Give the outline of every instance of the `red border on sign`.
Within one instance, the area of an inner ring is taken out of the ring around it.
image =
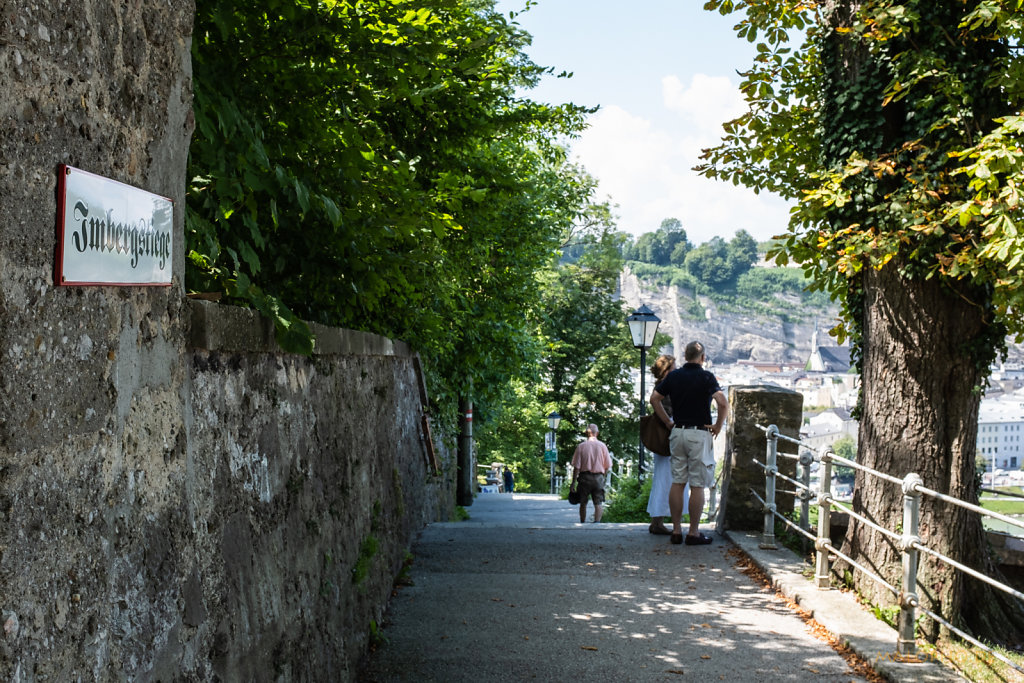
[[[66,180],[72,171],[102,179],[107,182],[115,183],[136,190],[141,189],[116,180],[111,179],[61,163],[57,169],[58,174],[57,199],[57,240],[54,279],[55,286],[89,286],[154,287],[170,287],[172,282],[103,282],[73,281],[65,280],[63,275],[64,263],[65,206],[66,198]],[[174,207],[174,199],[156,194],[170,203]],[[173,252],[171,258],[172,277],[173,281]]]

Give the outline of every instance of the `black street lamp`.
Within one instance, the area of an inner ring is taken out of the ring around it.
[[[548,448],[546,448],[545,458],[550,462],[550,489],[552,494],[556,493],[555,486],[555,468],[557,459],[556,436],[556,431],[561,419],[557,412],[553,412],[547,417],[548,425],[550,430],[548,438]]]
[[[640,349],[640,417],[645,415],[645,360],[646,350],[653,345],[660,319],[645,305],[641,305],[638,309],[633,312],[627,319],[634,347]],[[641,438],[639,447],[638,479],[643,481],[644,457],[644,446]]]

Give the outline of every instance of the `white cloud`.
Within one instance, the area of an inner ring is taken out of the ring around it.
[[[681,114],[694,123],[697,133],[717,139],[721,132],[721,124],[738,116],[745,111],[745,102],[739,89],[728,78],[694,74],[689,88],[685,88],[677,76],[673,75],[665,76],[662,80],[662,98],[667,109]]]
[[[690,169],[698,164],[701,149],[714,145],[720,137],[722,122],[742,112],[743,102],[738,90],[725,78],[697,74],[686,89],[675,75],[662,78],[662,97],[667,116],[656,123],[617,106],[605,107],[590,119],[590,126],[573,146],[577,158],[599,182],[599,192],[618,205],[619,229],[636,235],[655,230],[665,217],[679,218],[692,243],[701,243],[717,235],[729,239],[742,227],[760,240],[782,233],[786,226],[788,206],[778,198],[755,194],[745,188],[704,178]]]

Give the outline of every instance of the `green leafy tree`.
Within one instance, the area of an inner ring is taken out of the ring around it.
[[[730,280],[734,281],[749,270],[757,259],[757,243],[746,230],[740,229],[729,242],[726,248],[726,266]]]
[[[546,417],[552,411],[541,403],[541,393],[538,389],[539,375],[535,374],[526,378],[517,378],[508,384],[502,398],[479,429],[474,430],[478,459],[481,463],[500,462],[510,465],[515,473],[517,491],[545,493],[550,491],[549,469],[543,461],[544,439],[548,430]]]
[[[628,365],[612,351],[621,340],[626,315],[620,303],[613,298],[621,263],[614,234],[606,231],[592,239],[591,246],[578,264],[565,265],[552,274],[541,293],[541,304],[538,309],[541,335],[545,346],[543,357],[543,377],[549,388],[545,403],[555,405],[563,418],[559,431],[579,434],[588,422],[611,416],[625,405],[622,398],[628,383]],[[560,448],[560,462],[567,460],[566,449]],[[604,433],[606,425],[600,425]]]
[[[975,503],[979,496],[974,472],[978,406],[990,363],[1004,347],[1006,333],[1024,333],[1022,275],[1019,189],[1024,179],[1024,118],[1024,59],[1016,47],[1024,36],[1018,3],[998,1],[976,3],[881,0],[866,1],[745,3],[711,0],[705,6],[723,13],[743,11],[737,34],[758,45],[755,63],[743,76],[749,112],[728,124],[722,145],[706,152],[703,172],[796,200],[789,233],[774,252],[781,262],[793,259],[842,305],[843,323],[834,333],[852,340],[862,377],[859,462],[869,467],[897,475],[916,470],[929,488]],[[997,640],[1020,640],[1021,609],[948,565],[926,557],[920,571],[921,601],[950,621]],[[995,571],[978,514],[924,497],[921,519],[931,547],[988,574]],[[865,525],[851,524],[843,551],[896,584],[900,573],[899,550]],[[853,505],[881,525],[894,529],[900,524],[902,491],[858,471]],[[875,603],[890,603],[892,595],[858,572],[856,589]],[[926,636],[938,637],[939,625],[925,621]]]
[[[589,421],[600,426],[600,437],[617,458],[636,460],[639,449],[637,419],[640,401],[632,376],[640,361],[625,322],[627,314],[614,296],[622,262],[620,254],[625,237],[611,228],[610,217],[601,206],[592,208],[571,242],[583,246],[578,260],[544,273],[539,290],[541,304],[530,311],[541,346],[537,367],[517,380],[517,394],[506,398],[501,407],[478,434],[479,451],[486,460],[503,459],[540,475],[530,480],[531,491],[548,491],[547,468],[539,470],[547,414],[555,409],[562,417],[557,436],[558,465],[561,469],[570,458]],[[656,348],[671,342],[667,335],[659,334],[655,341]]]
[[[652,251],[653,263],[664,266],[673,264],[673,259],[685,259],[685,254],[691,247],[687,239],[687,235],[678,218],[665,218],[655,234]]]
[[[729,280],[728,258],[727,245],[721,237],[717,236],[698,246],[688,253],[685,259],[685,266],[688,273],[699,282],[712,288],[719,288]]]
[[[628,399],[623,399],[623,359],[615,355],[628,356],[615,332],[625,317],[620,305],[611,299],[622,263],[620,253],[625,236],[611,229],[613,224],[607,205],[590,205],[580,217],[565,245],[573,247],[577,256],[543,272],[538,284],[540,305],[525,309],[538,344],[537,364],[523,367],[523,372],[511,385],[512,391],[501,395],[477,433],[478,451],[486,461],[498,460],[513,463],[519,490],[549,491],[549,467],[541,461],[548,414],[556,410],[562,417],[558,440],[561,466],[571,454],[581,421],[621,420],[620,413],[628,409]],[[602,437],[615,432],[610,424],[602,424]]]
[[[672,266],[679,268],[684,268],[686,257],[692,249],[692,245],[688,241],[684,240],[677,243],[670,255],[670,262]]]
[[[639,236],[636,241],[633,250],[633,255],[635,260],[647,263],[655,263],[656,256],[658,247],[656,243],[657,239],[656,233],[645,233]]]
[[[835,441],[832,445],[833,450],[836,455],[847,460],[856,461],[857,449],[856,442],[852,436],[846,434]],[[834,471],[839,480],[848,483],[854,483],[855,479],[855,471],[852,467],[835,466]]]
[[[455,398],[471,384],[485,409],[523,364],[535,362],[536,342],[523,314],[536,300],[536,273],[545,268],[589,201],[594,183],[568,162],[558,140],[582,130],[584,108],[536,103],[517,94],[549,70],[533,64],[521,51],[530,38],[484,0],[320,0],[198,0],[193,45],[196,132],[190,152],[186,226],[186,286],[193,292],[222,292],[229,301],[254,306],[275,321],[279,340],[288,350],[309,351],[313,341],[302,319],[379,333],[409,341],[426,359],[433,400],[453,415]]]

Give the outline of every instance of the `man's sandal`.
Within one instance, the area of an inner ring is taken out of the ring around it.
[[[685,545],[706,545],[712,543],[712,538],[707,536],[700,532],[697,536],[693,536],[687,535],[685,538]]]

